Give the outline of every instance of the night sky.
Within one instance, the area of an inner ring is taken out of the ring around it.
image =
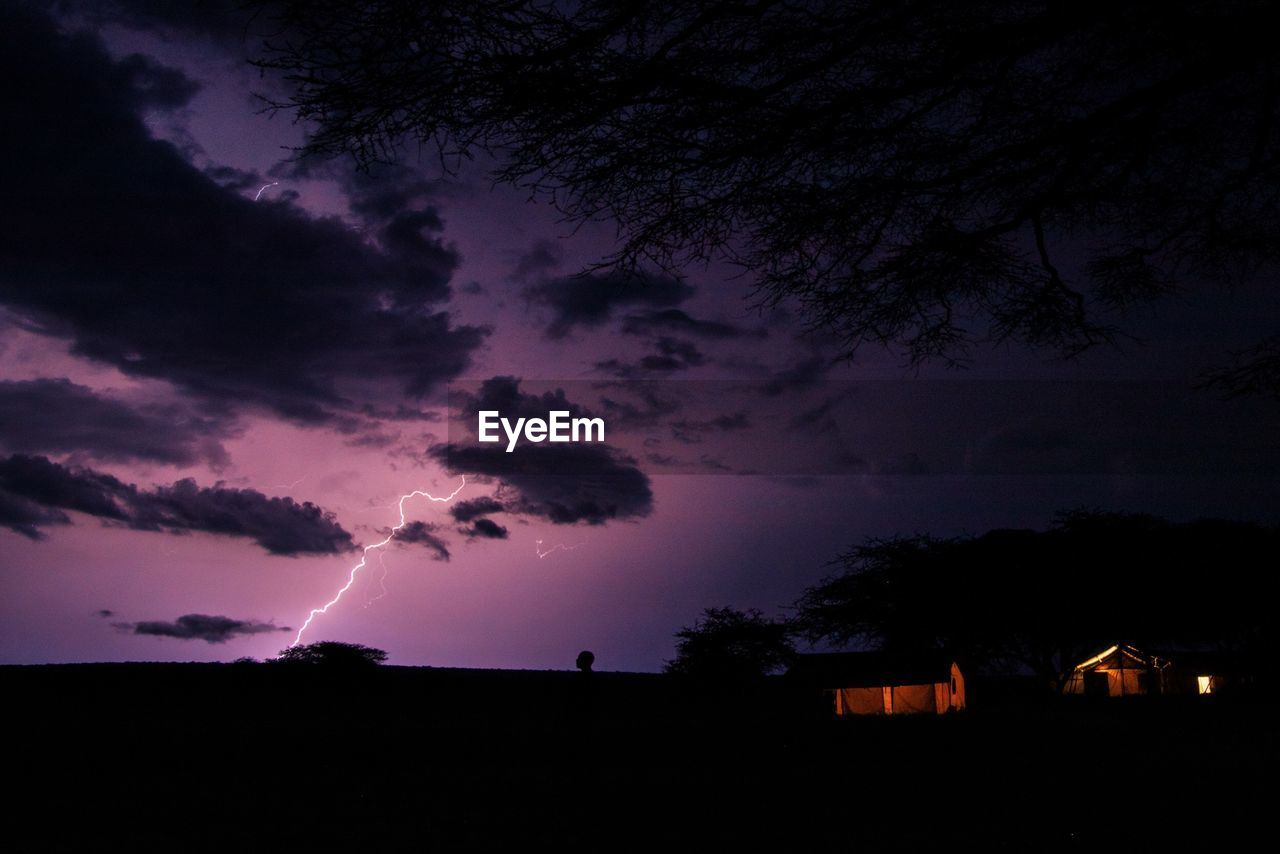
[[[750,281],[718,265],[632,280],[583,272],[615,247],[612,222],[572,228],[548,205],[490,179],[485,161],[443,178],[428,153],[364,173],[348,161],[296,157],[309,128],[262,107],[285,84],[247,64],[261,42],[243,23],[216,16],[135,13],[149,4],[0,4],[0,92],[5,120],[0,181],[0,662],[267,658],[289,644],[306,616],[344,585],[363,548],[388,536],[399,497],[419,489],[454,501],[406,500],[402,534],[370,556],[341,602],[314,620],[306,640],[339,639],[386,649],[391,664],[570,669],[579,650],[593,650],[598,670],[657,670],[673,653],[673,633],[713,605],[783,612],[841,550],[874,535],[980,533],[996,527],[1043,527],[1068,508],[1277,521],[1276,403],[1222,398],[1200,384],[1207,369],[1269,334],[1280,310],[1265,281],[1227,290],[1193,287],[1123,317],[1130,336],[1070,359],[1011,343],[974,348],[965,367],[905,367],[902,352],[868,346],[846,361],[834,340],[806,329],[793,305],[757,308]],[[469,407],[489,395],[532,411],[558,389],[566,404],[606,415],[611,447],[569,452],[554,483],[454,449]]]

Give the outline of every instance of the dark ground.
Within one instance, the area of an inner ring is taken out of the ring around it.
[[[142,665],[0,666],[0,692],[9,713],[5,768],[10,785],[0,846],[9,851],[169,850],[173,851],[563,849],[726,849],[910,851],[943,850],[1022,851],[1183,849],[1266,838],[1274,808],[1278,719],[1262,701],[1197,698],[1072,702],[990,701],[983,707],[980,686],[971,691],[969,712],[946,717],[812,721],[800,713],[781,680],[732,698],[695,695],[662,675],[485,671],[384,667],[361,675],[257,665]]]

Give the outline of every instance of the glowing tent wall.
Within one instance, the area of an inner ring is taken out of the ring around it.
[[[951,663],[949,680],[932,683],[835,688],[830,690],[833,696],[835,714],[839,716],[877,714],[941,714],[954,710],[962,710],[965,706],[964,678],[957,665]]]
[[[1078,695],[1116,697],[1157,694],[1162,692],[1162,675],[1168,664],[1165,660],[1146,654],[1132,646],[1116,644],[1076,666],[1064,687],[1064,693]]]

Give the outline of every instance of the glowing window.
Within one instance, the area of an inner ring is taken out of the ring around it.
[[[1198,694],[1205,695],[1213,693],[1212,676],[1197,676],[1197,680]]]

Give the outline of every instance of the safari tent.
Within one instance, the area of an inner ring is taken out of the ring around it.
[[[788,672],[788,678],[795,684],[822,697],[826,708],[836,716],[892,714],[940,714],[965,708],[965,683],[963,674],[953,658],[943,653],[893,654],[882,652],[853,652],[800,655]]]
[[[1112,645],[1076,665],[1064,686],[1064,693],[1083,696],[1114,697],[1166,694],[1171,695],[1213,695],[1248,681],[1247,676],[1233,657],[1221,652],[1210,650],[1143,648],[1127,643]]]
[[[1103,697],[1118,697],[1161,693],[1163,672],[1169,667],[1169,661],[1146,652],[1130,644],[1114,644],[1075,666],[1064,687],[1064,692],[1068,694]]]

